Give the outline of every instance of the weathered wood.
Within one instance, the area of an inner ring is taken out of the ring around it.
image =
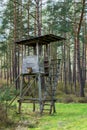
[[[18,112],[20,115],[21,111],[21,107],[22,103],[20,101],[19,103],[19,107]]]
[[[33,102],[33,112],[35,112],[35,102]]]
[[[50,43],[53,42],[65,40],[65,38],[51,34],[46,35],[37,37],[35,37],[23,40],[16,41],[17,44],[19,44],[31,46],[36,46],[37,41],[39,44],[40,45],[45,45]]]
[[[59,71],[60,59],[54,58],[53,60],[51,56],[50,58],[48,46],[48,44],[53,41],[64,40],[64,39],[60,37],[56,37],[55,35],[47,35],[43,36],[40,36],[36,38],[32,38],[27,40],[19,41],[16,43],[21,44],[28,45],[30,47],[35,45],[36,53],[36,55],[31,56],[27,56],[27,58],[25,58],[26,62],[26,63],[23,62],[26,69],[21,75],[22,78],[20,90],[20,97],[18,101],[19,103],[19,113],[21,110],[21,104],[24,103],[32,103],[33,107],[33,111],[35,111],[35,104],[38,103],[39,105],[39,110],[41,115],[44,112],[42,111],[48,110],[50,114],[56,112],[55,105],[56,100],[55,97],[57,83]],[[42,45],[46,45],[45,47],[46,55],[45,53],[43,58],[43,56],[41,56],[40,48],[40,44]],[[30,77],[27,79],[29,79],[27,83],[25,80],[26,77]],[[45,105],[46,107],[48,103],[49,103],[48,107],[50,108],[45,108]],[[35,67],[38,68],[38,72],[37,69],[35,72]],[[43,71],[41,71],[41,66],[42,68]],[[41,64],[43,61],[43,65]],[[34,80],[34,85],[33,83]],[[29,97],[26,97],[27,96]]]
[[[30,72],[28,72],[29,68],[30,68],[32,73],[36,74],[40,72],[40,73],[44,73],[44,66],[43,68],[44,64],[42,59],[41,61],[41,57],[40,59],[38,54],[38,56],[36,55],[32,55],[34,56],[25,56],[23,59],[22,70],[22,74],[28,74],[29,76]]]

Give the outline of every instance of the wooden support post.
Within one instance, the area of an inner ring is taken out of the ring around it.
[[[55,102],[54,100],[53,105],[53,113],[56,113]]]
[[[49,114],[53,113],[51,112],[56,113],[55,105],[55,101],[52,101],[50,106],[50,110]]]
[[[22,101],[21,103],[22,95],[23,86],[23,82],[24,78],[22,74],[22,76],[20,86],[20,94],[19,105],[18,112],[21,113],[21,109]]]
[[[35,102],[33,102],[33,112],[35,112]]]
[[[50,105],[50,110],[49,114],[53,113],[52,112],[52,101]]]
[[[39,96],[39,104],[40,104],[40,113],[42,113],[42,109],[43,107],[42,107],[42,93],[41,93],[41,73],[40,73],[40,68],[39,68],[39,71],[37,75],[37,78],[38,78],[38,91],[39,91],[39,95],[38,96]],[[36,50],[37,50],[38,64],[39,65],[39,44],[38,44],[38,41],[36,45]],[[40,66],[39,67],[40,67]]]
[[[18,112],[20,115],[21,111],[21,106],[22,104],[20,100],[19,102],[19,107]]]
[[[41,76],[39,72],[38,77],[38,83],[39,95],[39,99],[40,109],[40,113],[42,113],[42,107],[43,109],[42,104],[42,100],[41,87]]]

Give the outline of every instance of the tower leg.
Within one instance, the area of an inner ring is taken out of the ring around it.
[[[52,112],[55,113],[56,113],[55,102],[53,101],[52,100],[50,108],[50,113],[49,111],[50,115]]]
[[[35,112],[35,102],[33,102],[33,112]]]
[[[41,100],[40,102],[40,112],[41,116],[43,112],[43,104]]]
[[[39,100],[40,110],[40,114],[42,114],[43,109],[42,98],[41,85],[41,76],[39,72],[38,77],[38,84],[39,96]]]
[[[21,109],[22,101],[21,103],[22,93],[23,85],[24,77],[22,75],[21,79],[20,88],[20,97],[18,102],[19,102],[18,114],[19,113],[21,113]]]
[[[19,105],[18,112],[20,115],[21,111],[21,106],[22,104],[19,100]]]
[[[50,105],[50,110],[49,114],[53,113],[52,112],[53,104],[52,101]]]
[[[55,102],[53,104],[53,113],[56,113]]]

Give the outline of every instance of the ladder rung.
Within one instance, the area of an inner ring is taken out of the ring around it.
[[[51,104],[44,104],[45,107],[45,105],[49,106]]]
[[[44,110],[48,110],[49,111],[51,109],[42,109]]]

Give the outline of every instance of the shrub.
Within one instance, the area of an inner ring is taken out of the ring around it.
[[[0,105],[0,126],[2,123],[6,123],[7,116],[6,111],[3,105],[1,103]]]
[[[67,97],[64,99],[64,103],[70,103],[74,102],[72,97]]]
[[[81,97],[83,98],[79,97],[77,102],[80,103],[87,103],[87,98],[85,97]]]

